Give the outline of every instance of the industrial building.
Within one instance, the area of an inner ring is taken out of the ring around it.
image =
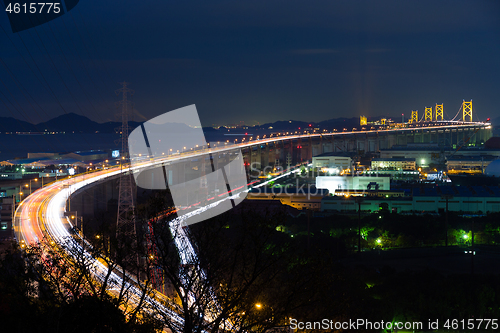
[[[386,170],[405,170],[407,171],[416,169],[416,162],[415,158],[374,158],[371,162],[371,170],[377,169]]]
[[[287,205],[300,210],[305,209],[319,210],[321,206],[321,199],[327,195],[329,191],[309,186],[307,187],[298,188],[284,187],[265,187],[255,188],[250,191],[245,199],[252,200],[279,200],[283,205]]]
[[[483,173],[486,167],[493,161],[498,157],[490,155],[472,156],[461,156],[452,156],[447,158],[446,164],[448,173],[461,173],[465,172],[474,173]]]
[[[445,156],[452,154],[452,149],[440,147],[436,144],[410,144],[405,146],[394,146],[390,149],[384,149],[380,150],[380,160],[395,159],[411,159],[415,160],[415,167],[427,167],[431,164],[445,164]]]
[[[0,239],[7,239],[11,238],[12,222],[13,211],[14,203],[14,198],[11,196],[7,196],[3,197],[0,192]]]
[[[496,186],[436,186],[423,188],[417,187],[410,189],[409,196],[394,196],[383,198],[372,196],[365,197],[361,203],[361,211],[379,212],[381,204],[387,204],[389,211],[400,213],[408,212],[423,213],[438,213],[446,211],[446,203],[448,200],[448,210],[457,212],[474,213],[500,212],[500,187]],[[322,199],[321,204],[321,211],[353,212],[358,210],[358,204],[352,196],[327,196]]]
[[[313,168],[323,168],[343,170],[350,169],[352,164],[352,159],[350,154],[329,152],[312,157],[312,162]]]
[[[390,176],[350,176],[347,175],[343,176],[316,176],[316,188],[321,189],[326,189],[333,194],[340,190],[342,191],[347,190],[390,190]]]

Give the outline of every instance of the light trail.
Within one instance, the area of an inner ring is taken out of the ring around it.
[[[110,177],[116,176],[123,172],[131,171],[136,172],[142,169],[158,166],[166,163],[213,153],[219,153],[238,148],[245,148],[266,143],[306,138],[365,133],[373,133],[441,129],[464,127],[472,125],[487,126],[492,124],[486,123],[461,123],[453,125],[418,127],[383,130],[305,134],[272,137],[244,143],[226,145],[215,148],[206,148],[176,155],[167,156],[153,160],[145,161],[131,168],[120,169],[120,166],[55,182],[37,190],[22,201],[16,210],[13,223],[16,239],[20,242],[22,247],[40,243],[46,238],[45,233],[62,248],[66,249],[67,255],[73,256],[77,253],[83,253],[87,261],[91,266],[95,275],[100,282],[104,281],[108,267],[95,258],[73,239],[69,231],[72,226],[70,221],[64,214],[67,200],[75,191],[91,185]],[[224,201],[237,198],[240,194],[235,194],[189,212],[171,221],[170,227],[176,236],[175,240],[182,262],[197,261],[196,253],[183,227],[186,220],[218,205]],[[109,290],[116,295],[116,288],[124,283],[126,288],[130,291],[129,298],[138,305],[142,292],[138,286],[139,282],[127,275],[132,282],[125,281],[113,271],[111,281],[115,281]],[[183,326],[184,320],[176,313],[163,305],[155,299],[147,296],[145,302],[171,318],[179,329]],[[255,186],[260,187],[271,181],[288,175],[299,170],[294,170]],[[215,295],[211,290],[211,296],[214,304],[218,307]],[[201,276],[205,277],[204,271],[200,271]]]

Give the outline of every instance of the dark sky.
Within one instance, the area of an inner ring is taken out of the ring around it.
[[[136,120],[145,120],[165,112],[195,103],[203,125],[243,122],[251,124],[290,119],[316,121],[345,116],[408,115],[413,108],[423,113],[424,107],[444,103],[445,112],[452,118],[457,112],[463,99],[473,99],[476,120],[499,116],[500,60],[500,3],[496,1],[260,1],[160,1],[138,0],[104,1],[82,0],[74,10],[48,24],[16,34],[12,33],[5,13],[0,14],[0,116],[11,116],[37,123],[67,112],[83,114],[98,122],[114,120],[114,104],[118,99],[114,92],[120,81],[127,80],[135,91]]]

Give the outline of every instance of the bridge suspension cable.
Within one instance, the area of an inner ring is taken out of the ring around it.
[[[451,119],[451,121],[455,121],[456,119],[459,115],[462,110],[462,105],[461,103],[459,110],[458,110],[456,115]]]
[[[424,120],[425,112],[424,112],[421,117],[420,120],[417,120],[420,122]],[[418,110],[416,111],[418,112]],[[418,113],[416,114],[418,115]]]

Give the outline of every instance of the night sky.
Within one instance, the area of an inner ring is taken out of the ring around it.
[[[500,2],[494,1],[239,1],[109,1],[81,0],[78,6],[67,14],[43,26],[13,34],[5,13],[0,13],[0,116],[10,116],[36,123],[70,112],[84,115],[98,122],[115,120],[116,90],[120,81],[128,81],[135,91],[136,121],[142,121],[185,105],[196,104],[203,125],[239,123],[252,124],[284,120],[318,121],[340,117],[409,115],[412,109],[418,109],[421,115],[425,107],[443,103],[446,114],[451,118],[458,112],[462,100],[473,100],[476,120],[499,117],[500,57]]]

